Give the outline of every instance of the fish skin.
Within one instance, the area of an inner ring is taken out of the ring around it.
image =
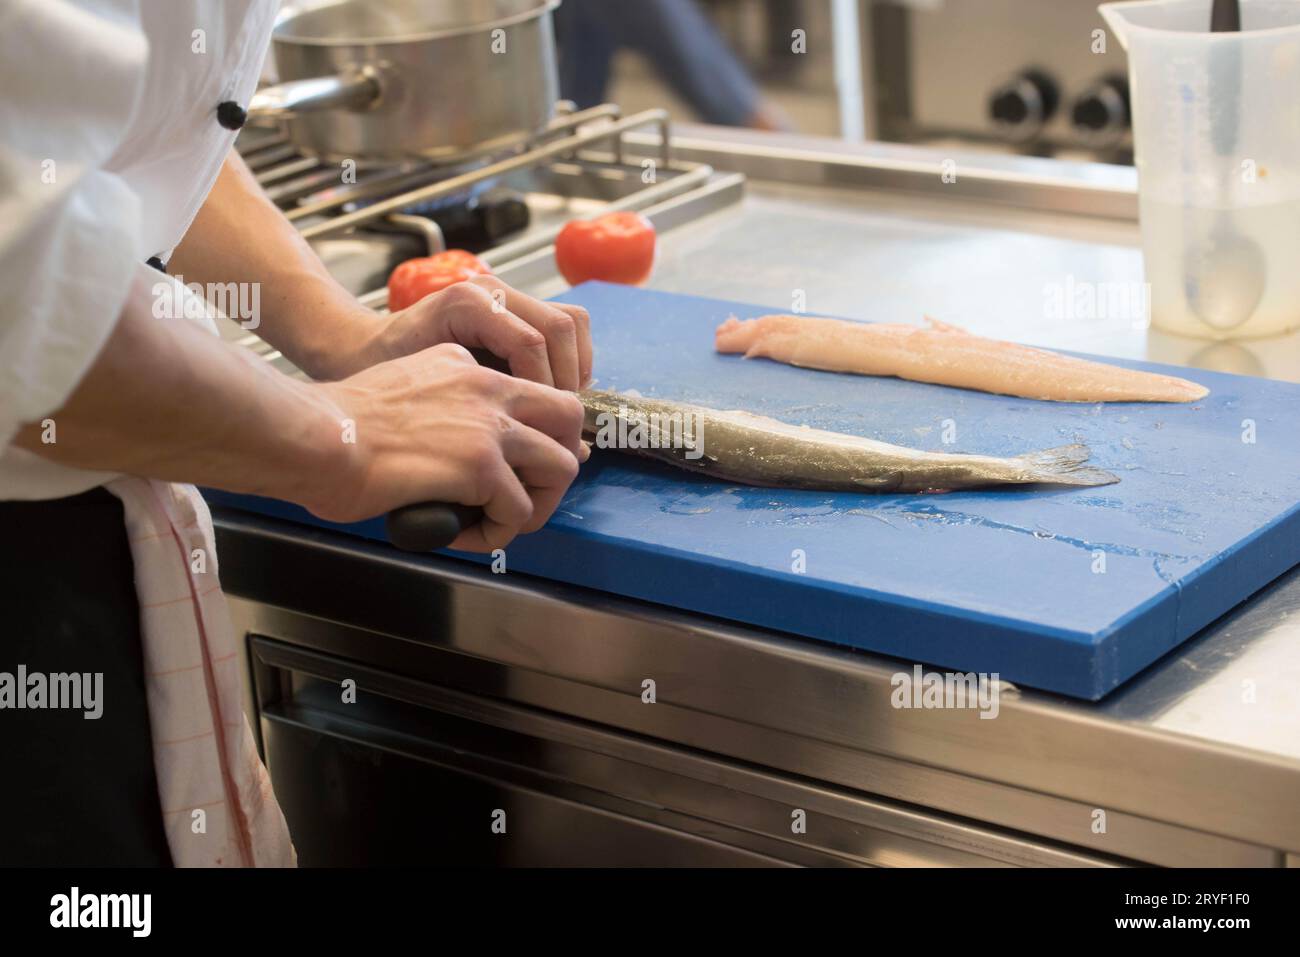
[[[1009,485],[1041,484],[1095,486],[1120,482],[1114,474],[1083,465],[1090,453],[1084,445],[1069,445],[1008,458],[966,454],[925,452],[851,435],[797,426],[742,411],[726,411],[599,390],[578,393],[586,411],[584,435],[595,440],[622,419],[630,431],[640,422],[652,444],[671,445],[673,415],[677,422],[699,423],[698,433],[694,428],[676,437],[692,442],[698,435],[698,458],[689,457],[687,448],[623,447],[619,450],[646,456],[719,479],[761,487],[872,492],[926,492]]]
[[[928,328],[900,324],[870,323],[792,315],[769,315],[747,320],[731,317],[715,330],[715,348],[722,353],[742,353],[746,358],[763,357],[797,366],[839,372],[885,376],[1039,400],[1082,402],[1125,401],[1158,402],[1192,402],[1207,396],[1209,389],[1186,379],[1118,367],[1008,342],[985,338],[927,317]]]

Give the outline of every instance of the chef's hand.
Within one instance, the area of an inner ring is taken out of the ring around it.
[[[572,392],[591,382],[592,350],[588,313],[580,306],[546,302],[521,293],[493,276],[478,276],[449,287],[387,317],[363,348],[358,366],[414,353],[440,343],[456,343],[464,347],[485,349],[507,362],[512,375]]]
[[[442,344],[373,366],[342,381],[313,385],[343,425],[354,424],[343,471],[322,487],[323,499],[308,505],[319,517],[336,521],[356,521],[414,502],[439,501],[484,506],[485,519],[458,537],[451,547],[482,552],[502,547],[518,534],[539,529],[549,518],[590,452],[580,440],[584,408],[574,395],[479,366],[462,345]],[[576,381],[576,355],[569,355],[568,381]],[[463,311],[464,292],[451,296],[458,313]],[[536,361],[536,350],[525,358]]]

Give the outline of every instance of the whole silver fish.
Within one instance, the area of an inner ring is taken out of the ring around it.
[[[1118,483],[1118,476],[1084,465],[1091,453],[1085,445],[1068,445],[1006,458],[979,455],[926,452],[846,434],[793,425],[742,411],[721,411],[698,406],[589,389],[579,394],[586,410],[584,433],[598,447],[609,447],[658,459],[682,468],[732,482],[764,487],[875,492],[920,492],[1021,484],[1096,486]]]

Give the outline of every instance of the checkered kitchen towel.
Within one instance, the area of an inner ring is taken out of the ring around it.
[[[207,505],[194,487],[124,476],[105,486],[123,502],[140,608],[147,698],[153,739],[153,752],[169,847],[176,866],[295,866],[296,858],[288,830],[256,748],[242,708],[238,656],[226,601],[219,584],[213,529]]]

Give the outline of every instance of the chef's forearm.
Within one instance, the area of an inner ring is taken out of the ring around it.
[[[325,396],[323,388],[289,378],[244,349],[225,342],[187,320],[156,319],[138,310],[124,313],[109,340],[65,405],[42,421],[24,426],[14,444],[61,464],[98,471],[118,472],[288,499],[311,507],[322,493],[322,487],[349,460],[340,413]]]
[[[377,330],[380,319],[330,276],[318,256],[259,186],[239,155],[232,149],[215,184],[191,226],[168,264],[168,272],[188,283],[258,283],[259,314],[255,331],[307,372],[319,378],[335,378],[343,373],[336,360],[354,351]]]

